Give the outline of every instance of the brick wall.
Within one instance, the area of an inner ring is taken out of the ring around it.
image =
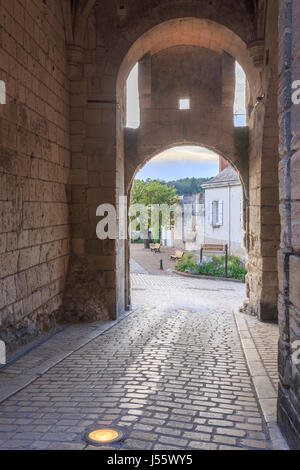
[[[60,3],[55,0],[44,2],[37,0],[1,0],[0,5],[0,79],[6,83],[7,104],[0,106],[0,336],[7,344],[26,341],[30,335],[34,335],[42,330],[55,326],[57,312],[61,305],[69,252],[69,234],[66,186],[69,170],[69,97],[64,42],[64,29]]]

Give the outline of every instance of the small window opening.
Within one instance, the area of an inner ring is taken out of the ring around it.
[[[179,109],[182,110],[189,110],[190,108],[190,99],[188,98],[184,99],[180,99],[179,102]]]
[[[246,127],[247,125],[246,97],[246,76],[244,71],[237,61],[236,63],[236,74],[235,72],[236,78],[235,98],[234,107],[234,127]]]
[[[138,83],[139,81],[139,77],[138,72],[139,74],[138,62],[133,68],[130,73],[127,80],[126,85],[126,97],[127,101],[126,108],[127,113],[126,118],[126,127],[135,129],[140,127],[140,108],[139,91],[139,87]]]

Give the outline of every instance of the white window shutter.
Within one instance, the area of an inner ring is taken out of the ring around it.
[[[223,201],[219,201],[218,210],[218,225],[222,226],[223,224]]]
[[[211,201],[209,201],[209,224],[212,225],[213,225],[213,202]]]

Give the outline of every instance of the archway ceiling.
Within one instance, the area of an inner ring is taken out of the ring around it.
[[[189,18],[178,18],[161,23],[148,31],[137,39],[129,49],[123,60],[119,71],[118,82],[118,88],[121,89],[131,69],[138,60],[148,53],[152,55],[164,49],[175,46],[182,45],[188,45],[208,48],[220,54],[224,51],[233,56],[241,65],[245,70],[252,92],[258,81],[258,71],[254,68],[252,59],[245,43],[234,33],[224,26],[207,19]]]
[[[260,11],[257,5],[266,0],[117,0],[113,1],[109,0],[96,0],[96,7],[95,11],[99,30],[104,44],[109,44],[114,36],[122,35],[125,30],[127,36],[135,33],[139,36],[152,27],[159,23],[173,18],[188,17],[204,18],[224,25],[241,37],[247,43],[256,39],[257,17]]]

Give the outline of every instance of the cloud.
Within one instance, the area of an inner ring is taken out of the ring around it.
[[[183,164],[192,163],[202,164],[211,163],[215,163],[219,161],[219,156],[215,153],[207,149],[202,147],[188,146],[181,146],[177,147],[174,147],[163,152],[156,156],[150,160],[151,164],[156,165],[167,163],[179,163]]]

